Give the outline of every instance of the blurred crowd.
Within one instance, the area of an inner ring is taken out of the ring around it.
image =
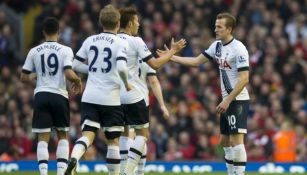
[[[43,11],[35,20],[33,45],[25,47],[31,47],[42,41],[41,28],[42,20],[48,16],[56,16],[60,21],[60,42],[71,47],[75,52],[79,49],[84,39],[90,35],[101,32],[98,22],[98,15],[101,8],[106,4],[110,3],[119,8],[129,5],[136,6],[140,14],[140,35],[154,54],[156,49],[162,49],[164,43],[169,44],[171,37],[184,38],[188,41],[188,45],[180,54],[184,56],[197,56],[215,40],[214,27],[216,15],[220,12],[227,11],[237,17],[238,24],[235,30],[235,38],[242,41],[247,47],[250,57],[250,81],[248,88],[251,98],[250,112],[248,118],[248,132],[245,143],[249,161],[283,161],[278,155],[294,154],[294,158],[287,161],[307,161],[307,18],[307,0],[195,0],[191,1],[183,0],[122,0],[118,1],[94,0],[42,0],[20,9],[13,5],[10,6],[17,12],[24,13],[31,10],[31,6],[41,6]],[[164,160],[169,161],[190,160],[218,161],[223,160],[223,152],[219,144],[219,117],[214,110],[221,100],[218,73],[218,67],[213,63],[209,63],[198,68],[187,68],[171,62],[158,70],[158,76],[164,93],[164,97],[171,114],[170,118],[163,118],[155,97],[150,92],[150,131],[151,135],[148,145],[150,151],[147,156],[149,160]],[[14,34],[5,18],[5,14],[0,12],[0,64],[1,68],[0,85],[0,159],[4,160],[17,159],[35,159],[36,145],[36,136],[31,133],[33,86],[22,84],[18,77],[22,63],[14,60],[14,42],[9,39]],[[70,140],[71,146],[80,135],[80,96],[70,96],[71,116]],[[94,144],[83,158],[89,160],[105,159],[106,148],[104,135],[100,131]],[[54,154],[57,141],[55,134],[49,146],[49,151]],[[87,77],[83,77],[84,83]]]

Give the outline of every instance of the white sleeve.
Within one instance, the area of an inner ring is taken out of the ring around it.
[[[221,49],[222,43],[217,41],[213,42],[209,47],[209,48],[202,52],[203,55],[209,59],[212,60],[215,58],[215,54],[219,54],[217,52],[219,51],[221,54]]]
[[[63,60],[64,58],[64,62],[63,66],[64,64],[64,69],[71,69],[72,67],[72,61],[74,56],[73,53],[72,49],[67,47],[67,52],[66,50]]]
[[[88,73],[89,67],[88,65],[84,63],[79,61],[80,60],[74,59],[72,65],[72,67],[75,71],[86,74]]]
[[[138,56],[142,61],[146,62],[153,57],[152,53],[151,52],[148,48],[144,41],[139,37],[136,37],[135,42],[136,40],[136,45],[134,46],[138,48],[137,49]]]
[[[148,76],[152,75],[156,75],[156,70],[155,70],[148,65],[147,64],[148,63],[143,63],[141,64],[146,64],[147,68],[148,67],[146,74]]]
[[[127,42],[123,40],[122,41],[122,42],[119,47],[118,50],[116,58],[116,63],[117,69],[118,71],[127,73],[128,72],[127,63],[127,53],[128,47],[129,47]]]
[[[83,62],[88,59],[87,50],[88,43],[87,45],[87,43],[88,39],[86,39],[83,43],[81,47],[76,54],[76,59],[77,59],[81,62]]]
[[[238,72],[240,71],[249,70],[249,57],[248,52],[245,46],[243,44],[238,48],[236,58],[236,63],[238,71]]]
[[[22,68],[22,72],[28,74],[29,74],[34,70],[34,66],[33,53],[33,49],[31,49],[28,54],[26,58],[25,62]]]
[[[127,62],[124,60],[118,60],[117,63],[117,68],[118,72],[125,72],[123,73],[128,74]]]

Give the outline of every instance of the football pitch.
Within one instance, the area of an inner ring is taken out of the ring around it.
[[[228,175],[224,172],[219,172],[201,173],[172,173],[168,172],[162,173],[155,173],[151,172],[153,173],[145,173],[145,175]],[[247,172],[246,175],[287,175],[302,175],[304,174],[288,173],[261,173],[251,172]],[[17,172],[1,173],[0,171],[0,175],[39,175],[39,172],[31,172],[19,171],[21,172]],[[87,173],[79,173],[76,175],[107,175],[107,173],[96,173],[91,172]],[[47,174],[50,175],[56,175],[56,172],[51,172]]]

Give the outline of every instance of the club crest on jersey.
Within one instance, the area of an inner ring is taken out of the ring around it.
[[[221,51],[222,43],[220,42],[219,41],[216,45],[215,53],[216,57],[221,57]]]

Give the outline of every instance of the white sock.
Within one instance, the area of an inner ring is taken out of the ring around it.
[[[37,147],[37,161],[38,159],[39,167],[40,175],[48,175],[48,164],[49,156],[48,147],[48,143],[44,141],[39,141]]]
[[[233,160],[233,148],[231,147],[224,147],[223,150],[224,148],[225,156],[225,160],[227,169],[228,175],[234,175],[234,171]]]
[[[245,171],[246,164],[247,160],[246,150],[245,149],[244,144],[240,144],[238,145],[237,145],[233,147],[234,157],[233,161],[234,163],[234,169],[235,175],[244,175]]]
[[[64,139],[60,139],[62,140],[59,140],[56,153],[57,163],[57,175],[64,175],[65,171],[67,167],[68,160],[69,154],[69,144],[68,140]]]
[[[142,156],[138,163],[137,168],[136,175],[144,175],[145,166],[146,162],[147,148],[147,144],[145,144],[144,151]]]
[[[121,136],[119,140],[120,155],[121,159],[120,164],[120,173],[123,174],[124,174],[125,170],[126,170],[128,154],[128,151],[133,142],[133,139],[130,138],[125,136]]]
[[[144,153],[144,148],[147,140],[148,139],[142,136],[136,136],[135,140],[134,140],[133,144],[130,148],[128,154],[128,159],[126,173],[128,175],[134,175],[134,170],[136,167],[141,157]]]
[[[89,146],[90,142],[89,144],[89,139],[87,137],[83,136],[82,137],[78,139],[75,143],[74,147],[71,154],[71,158],[76,158],[78,162],[83,155]]]
[[[119,146],[111,145],[107,147],[109,148],[108,149],[106,158],[107,166],[109,173],[109,175],[119,175],[120,171],[120,159]]]

